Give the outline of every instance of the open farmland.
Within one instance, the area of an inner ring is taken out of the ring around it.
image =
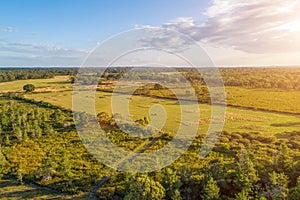
[[[224,130],[231,132],[263,132],[267,134],[275,134],[287,131],[295,131],[299,129],[300,122],[299,117],[291,115],[251,110],[240,108],[235,108],[228,106]],[[226,101],[230,104],[239,106],[263,108],[263,109],[298,113],[298,104],[300,101],[296,98],[300,93],[292,91],[279,91],[275,92],[270,89],[268,90],[247,89],[236,87],[226,87],[228,100]],[[37,91],[29,94],[25,94],[25,97],[37,101],[42,101],[71,110],[72,108],[72,86],[68,81],[69,77],[64,76],[51,79],[47,79],[29,80],[37,85]],[[153,105],[158,104],[162,105],[168,115],[167,121],[163,130],[172,132],[176,130],[179,125],[180,117],[180,108],[177,101],[168,99],[162,99],[140,96],[132,96],[130,103],[130,113],[135,121],[136,120],[149,115],[149,110]],[[97,90],[95,99],[96,103],[96,113],[103,112],[111,113],[111,93],[98,91]],[[203,133],[207,130],[207,126],[210,121],[210,106],[206,104],[200,104],[200,115],[201,115],[199,131]],[[0,86],[1,91],[22,91],[22,86],[30,81],[18,81],[3,83]],[[194,122],[192,118],[190,123]],[[282,98],[288,96],[288,98]]]
[[[213,107],[207,103],[200,103],[189,101],[183,101],[183,105],[173,98],[171,92],[165,88],[157,87],[153,84],[140,89],[139,95],[125,96],[129,103],[129,113],[120,117],[120,123],[132,130],[136,130],[132,123],[131,118],[139,127],[153,124],[163,131],[155,132],[149,137],[143,138],[135,137],[120,129],[116,124],[116,118],[112,114],[112,95],[111,90],[116,80],[101,81],[99,89],[95,93],[95,105],[89,105],[88,100],[92,94],[85,90],[79,92],[73,90],[70,76],[56,76],[53,78],[43,79],[20,80],[0,83],[0,89],[2,94],[1,101],[1,146],[0,159],[7,160],[8,164],[5,173],[10,175],[8,179],[4,179],[0,184],[1,199],[16,199],[20,197],[24,199],[80,199],[84,198],[110,196],[125,197],[127,188],[134,184],[136,177],[119,171],[115,171],[93,157],[81,141],[94,143],[101,154],[107,150],[104,144],[97,140],[97,135],[91,135],[87,138],[80,138],[75,128],[72,113],[72,94],[78,98],[81,107],[95,106],[98,121],[110,141],[118,147],[130,152],[127,156],[118,161],[118,155],[111,157],[116,160],[114,166],[124,166],[128,164],[126,158],[134,158],[136,153],[150,153],[162,148],[173,139],[179,127],[189,132],[191,127],[199,124],[198,133],[188,150],[170,166],[155,173],[160,173],[169,178],[171,170],[191,170],[193,174],[185,184],[188,187],[201,187],[204,178],[202,174],[216,168],[215,163],[222,166],[223,173],[227,178],[224,182],[232,187],[239,188],[229,180],[232,179],[239,180],[239,166],[235,163],[244,161],[238,159],[245,146],[247,154],[259,177],[263,180],[268,180],[269,173],[274,167],[286,172],[291,183],[291,188],[296,186],[297,170],[300,166],[298,161],[300,144],[299,137],[299,130],[300,124],[297,98],[299,93],[294,89],[249,88],[241,86],[226,86],[227,103],[232,105],[227,107],[224,128],[211,153],[205,158],[199,157],[199,152],[204,144],[204,137],[211,122],[211,111]],[[289,169],[281,165],[283,153],[292,163]],[[24,92],[22,87],[29,82],[35,86],[35,90],[31,92]],[[117,102],[115,109],[119,110],[125,108],[126,103]],[[235,191],[226,191],[224,186],[224,194],[231,197],[235,197]],[[81,119],[89,119],[87,113],[76,113]],[[181,120],[181,105],[184,110],[183,114],[188,117]],[[113,98],[118,98],[124,94],[117,92]],[[180,88],[182,94],[189,93],[184,88]],[[95,130],[89,126],[83,128],[88,131]],[[184,175],[177,175],[184,182]],[[205,87],[201,86],[200,91],[205,92]],[[181,194],[185,195],[186,190],[181,189]],[[183,143],[183,138],[176,138]],[[143,157],[135,156],[143,161]],[[123,86],[130,88],[131,84]],[[24,180],[23,185],[18,184]],[[87,83],[86,88],[90,87]],[[35,183],[30,185],[26,183]]]

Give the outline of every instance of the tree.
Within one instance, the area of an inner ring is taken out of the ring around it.
[[[276,161],[275,170],[280,173],[283,173],[288,174],[288,173],[292,167],[292,159],[290,155],[290,150],[286,144],[282,144],[280,147],[279,151],[276,157]]]
[[[11,172],[17,176],[18,180],[22,183],[23,176],[32,176],[41,166],[42,159],[44,155],[44,153],[37,143],[31,140],[27,140],[29,141],[23,141],[20,143],[12,147],[11,149],[6,155],[11,167]]]
[[[1,148],[1,144],[0,147],[0,180],[5,173],[6,166],[7,162],[5,157],[2,152]]]
[[[159,90],[163,89],[163,86],[157,83],[155,85],[154,83],[154,88],[155,90]]]
[[[76,120],[75,123],[76,121],[76,125],[83,126],[87,125],[89,121],[89,117],[87,113],[83,112],[75,112],[77,113],[73,113],[75,114],[73,115]]]
[[[300,196],[300,177],[298,177],[297,181],[297,185],[290,190],[288,198],[290,200],[298,200]]]
[[[177,175],[175,170],[173,170],[170,168],[164,168],[166,169],[162,170],[162,180],[161,182],[164,187],[165,189],[166,187],[166,198],[170,198],[176,200],[182,199],[180,194],[180,190],[179,190],[182,184],[180,180],[180,176]]]
[[[206,178],[206,182],[202,191],[202,193],[201,197],[206,200],[211,200],[218,199],[219,197],[219,193],[220,191],[219,186],[218,188],[216,181],[212,178],[214,177],[209,176],[207,177]]]
[[[74,84],[76,81],[76,77],[72,76],[72,78],[71,76],[69,80],[71,84]]]
[[[247,196],[251,196],[254,191],[253,187],[254,187],[255,184],[259,179],[257,172],[254,165],[249,156],[247,150],[242,147],[241,152],[239,159],[237,173],[237,177],[235,181],[237,186],[239,187],[241,191],[236,197],[239,199],[245,199],[249,197]]]
[[[23,86],[23,90],[25,90],[25,92],[33,92],[35,90],[35,86],[32,84],[27,84]]]
[[[64,152],[62,156],[62,160],[61,160],[59,169],[61,174],[63,175],[63,177],[67,179],[67,186],[70,187],[73,185],[72,179],[74,178],[74,173],[72,171],[72,166],[69,158],[67,154]]]
[[[59,109],[56,109],[50,116],[50,117],[53,121],[57,123],[61,126],[63,125],[66,117],[64,113]]]
[[[158,182],[154,181],[153,179],[146,175],[141,175],[139,176],[131,179],[127,185],[127,192],[125,196],[125,200],[131,200],[135,199],[144,200],[159,200],[164,198],[165,194],[165,190],[162,185]]]
[[[287,199],[288,193],[288,179],[286,175],[282,173],[271,172],[273,173],[269,173],[269,182],[267,185],[266,197],[268,197],[268,199],[277,200],[283,200]]]
[[[52,180],[52,176],[55,172],[53,165],[54,165],[50,158],[48,157],[44,157],[42,161],[42,166],[39,171],[40,176],[42,177],[41,182],[46,182]]]

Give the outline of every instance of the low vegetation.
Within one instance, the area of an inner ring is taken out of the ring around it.
[[[87,151],[76,131],[71,110],[71,76],[56,77],[49,79],[22,80],[0,83],[2,94],[0,101],[0,177],[0,199],[83,199],[88,198],[109,199],[255,199],[263,200],[286,199],[295,200],[300,198],[300,165],[299,158],[300,143],[298,105],[288,94],[297,95],[297,86],[290,80],[288,88],[283,88],[277,83],[275,87],[270,75],[258,75],[268,69],[239,69],[235,71],[228,69],[221,69],[222,74],[225,78],[225,85],[228,85],[229,103],[240,107],[228,107],[225,126],[213,150],[204,159],[198,155],[204,142],[205,133],[210,122],[211,104],[199,104],[201,116],[199,130],[191,146],[182,156],[169,166],[154,172],[133,174],[111,169],[99,161]],[[130,114],[137,127],[127,120],[127,116],[112,115],[110,106],[111,96],[110,89],[114,86],[114,82],[127,71],[119,68],[104,73],[96,98],[97,120],[111,142],[127,151],[149,153],[162,148],[173,138],[180,123],[180,108],[177,101],[167,94],[168,90],[160,85],[149,85],[145,88],[140,88],[139,95],[132,96],[130,100]],[[151,123],[151,118],[155,117],[155,112],[148,111],[156,104],[162,105],[168,115],[167,121],[160,133],[155,132],[148,138],[139,138],[124,132],[119,126],[126,126],[128,130],[142,132],[144,127]],[[270,69],[269,74],[280,80],[296,79],[299,69],[295,69],[294,74],[292,69]],[[267,93],[276,92],[286,98],[285,102],[276,107],[276,99],[270,98],[267,105],[267,95],[262,96],[260,91]],[[182,73],[196,84],[202,81],[185,69],[180,69]],[[31,93],[22,92],[22,87],[27,84],[32,84],[37,88]],[[74,116],[89,122],[89,113],[80,113]],[[272,87],[261,85],[257,77],[268,79]],[[235,85],[227,83],[230,77],[237,80]],[[185,109],[191,115],[199,114],[195,110]],[[251,98],[258,98],[261,94],[261,101],[257,100],[251,104]],[[183,122],[188,127],[193,121],[193,116],[190,121]],[[254,83],[243,84],[252,79]],[[252,72],[256,77],[248,78]],[[98,151],[104,150],[100,144]],[[170,75],[171,79],[176,82],[175,78]],[[148,96],[143,92],[148,90]],[[252,108],[262,109],[257,111]],[[182,93],[187,93],[184,89]]]

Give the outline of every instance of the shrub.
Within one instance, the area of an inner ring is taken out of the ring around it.
[[[23,90],[25,90],[25,92],[33,92],[35,90],[35,86],[32,84],[27,84],[23,86]]]

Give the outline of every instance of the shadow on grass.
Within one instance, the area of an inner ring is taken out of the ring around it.
[[[63,199],[62,196],[60,196],[54,197],[52,193],[51,195],[51,192],[38,189],[23,185],[18,184],[16,181],[10,180],[1,180],[0,185],[0,198],[3,199],[36,199],[43,198],[47,197],[47,199]]]
[[[0,180],[0,199],[47,199],[51,200],[72,199],[86,199],[86,198],[78,196],[78,197],[62,195],[54,192],[39,188],[32,187],[28,185],[20,185],[17,181],[8,179],[4,179],[6,180]]]
[[[70,81],[57,81],[53,82],[45,82],[48,84],[57,84],[55,85],[62,84],[71,84]]]
[[[271,124],[271,126],[276,127],[300,127],[300,122],[288,122],[286,123],[275,123]]]

